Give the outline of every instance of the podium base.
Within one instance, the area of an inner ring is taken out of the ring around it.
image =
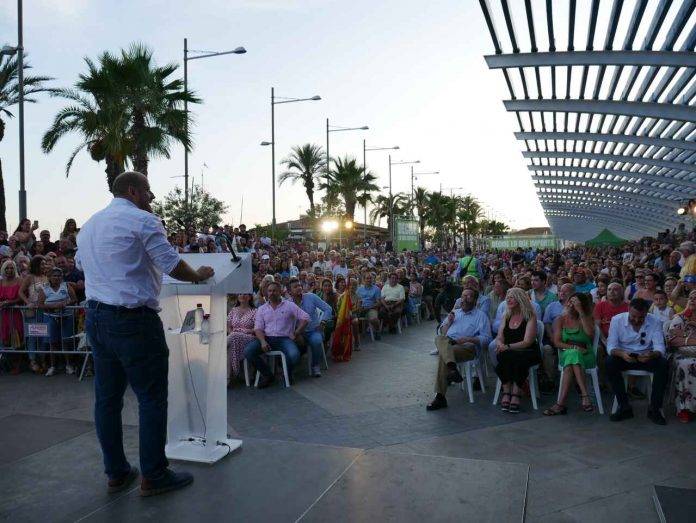
[[[242,440],[234,439],[224,439],[221,444],[207,443],[203,443],[199,441],[180,441],[173,444],[167,444],[165,450],[167,458],[178,460],[213,464],[242,446]]]

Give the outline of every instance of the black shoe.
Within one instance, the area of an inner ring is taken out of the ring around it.
[[[431,403],[426,406],[426,411],[431,411],[438,410],[443,408],[447,408],[448,405],[445,396],[441,395],[442,394],[437,394],[435,398]]]
[[[456,367],[454,368],[449,368],[447,375],[447,379],[448,383],[460,383],[464,380],[461,374],[457,368]]]
[[[656,424],[663,426],[667,424],[666,420],[662,414],[659,409],[655,410],[649,409],[647,413],[647,417]]]
[[[137,478],[139,474],[139,470],[135,467],[131,466],[131,470],[124,476],[120,478],[116,479],[110,479],[108,482],[108,493],[115,493],[120,492],[128,488]]]
[[[257,386],[258,389],[263,389],[268,387],[274,384],[275,382],[275,378],[273,375],[269,376],[261,375],[259,382]]]
[[[476,391],[481,391],[481,383],[478,377],[474,377],[472,385],[473,390]]]
[[[631,407],[627,407],[627,408],[619,410],[610,416],[610,420],[616,422],[625,420],[630,419],[634,417],[633,411]]]
[[[193,475],[187,472],[183,472],[177,473],[167,468],[162,477],[153,480],[143,479],[141,483],[140,495],[144,497],[152,496],[162,494],[170,491],[177,490],[189,485],[193,482]]]

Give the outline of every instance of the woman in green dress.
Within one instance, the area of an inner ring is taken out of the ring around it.
[[[592,311],[592,299],[590,295],[585,293],[575,293],[568,299],[563,313],[553,323],[553,344],[559,351],[559,362],[563,370],[562,388],[557,403],[550,408],[545,410],[544,415],[550,415],[567,414],[566,399],[575,379],[581,392],[582,409],[586,412],[592,412],[594,408],[589,396],[585,376],[585,369],[592,368],[596,366],[595,355],[593,349],[593,339],[595,327]]]

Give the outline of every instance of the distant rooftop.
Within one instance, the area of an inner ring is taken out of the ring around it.
[[[530,227],[532,228],[527,228],[515,231],[510,233],[510,236],[528,236],[549,235],[553,234],[550,227]]]

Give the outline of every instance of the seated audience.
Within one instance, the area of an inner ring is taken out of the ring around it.
[[[680,422],[687,423],[693,420],[696,415],[696,289],[689,294],[686,309],[674,317],[671,321],[667,337],[670,350],[671,381],[677,416]]]
[[[265,388],[273,384],[276,379],[262,355],[270,350],[283,352],[286,359],[288,374],[292,381],[292,372],[300,357],[300,352],[295,340],[302,334],[310,319],[309,315],[291,300],[282,300],[280,283],[272,282],[267,285],[267,295],[268,301],[259,307],[256,313],[254,329],[256,339],[252,340],[244,349],[245,358],[252,363],[261,375],[257,388]]]
[[[374,283],[374,278],[372,273],[366,272],[363,278],[363,284],[356,291],[360,301],[358,311],[358,317],[366,320],[372,328],[376,340],[381,340],[380,327],[380,323],[378,310],[381,298],[381,291]]]
[[[457,367],[457,362],[470,360],[476,357],[477,352],[487,347],[490,339],[490,324],[487,314],[475,307],[479,296],[477,289],[465,289],[462,293],[461,306],[450,313],[442,327],[441,333],[436,337],[435,342],[438,349],[438,368],[435,386],[436,397],[427,407],[427,410],[436,410],[447,407],[446,390],[451,382],[461,383],[463,379]]]
[[[592,314],[592,300],[589,294],[577,293],[570,296],[565,306],[563,314],[555,319],[553,327],[553,341],[555,348],[559,350],[559,361],[563,371],[562,387],[557,403],[550,408],[545,410],[543,414],[549,416],[567,413],[566,401],[571,387],[574,381],[580,389],[582,410],[586,412],[592,412],[594,408],[589,396],[585,376],[585,369],[594,368],[596,364],[595,355],[593,351],[593,342],[595,327]]]
[[[256,311],[254,307],[253,298],[251,294],[239,294],[236,298],[235,306],[230,310],[227,320],[228,333],[227,340],[227,365],[228,387],[231,385],[233,377],[239,375],[241,362],[244,358],[244,350],[247,344],[254,340],[254,330]]]
[[[289,299],[291,300],[305,312],[309,319],[308,323],[301,334],[297,337],[296,342],[302,349],[310,351],[312,364],[311,373],[312,377],[321,377],[321,364],[324,358],[323,333],[323,327],[322,323],[332,320],[333,316],[332,307],[315,294],[303,292],[302,286],[297,278],[292,278],[289,282]],[[324,315],[319,315],[320,310]]]
[[[649,306],[647,300],[635,298],[629,303],[629,311],[615,316],[611,320],[607,342],[607,356],[606,367],[607,377],[618,402],[618,410],[610,416],[612,421],[621,421],[633,417],[633,411],[629,403],[622,373],[627,370],[642,370],[653,373],[652,394],[648,411],[648,418],[658,425],[665,425],[666,421],[661,411],[667,381],[668,365],[665,356],[665,343],[662,325],[659,319],[648,314]]]
[[[389,274],[389,279],[382,289],[379,310],[380,316],[383,322],[388,328],[390,333],[397,332],[397,322],[399,322],[402,314],[405,298],[405,290],[398,282],[398,278],[397,273],[393,272]]]

